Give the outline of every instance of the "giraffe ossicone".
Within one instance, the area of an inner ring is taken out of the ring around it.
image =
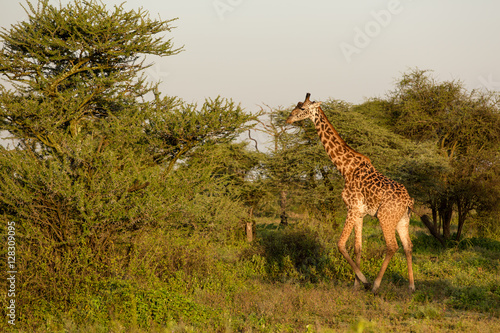
[[[345,182],[342,197],[348,211],[346,221],[338,243],[339,250],[355,272],[355,287],[361,282],[368,290],[371,286],[359,267],[361,262],[362,230],[363,219],[364,215],[370,215],[378,218],[380,223],[386,244],[386,255],[379,272],[372,286],[372,291],[376,292],[379,287],[384,274],[391,259],[398,248],[396,237],[396,230],[401,240],[407,260],[409,285],[410,291],[415,291],[412,264],[412,245],[409,233],[410,216],[414,201],[409,195],[404,186],[386,177],[375,169],[369,158],[349,147],[329,121],[320,106],[321,102],[310,101],[310,94],[307,93],[304,102],[299,102],[286,121],[290,124],[298,120],[308,119],[312,120],[322,143],[331,160],[343,177]],[[355,261],[350,258],[345,245],[354,227],[355,234]]]

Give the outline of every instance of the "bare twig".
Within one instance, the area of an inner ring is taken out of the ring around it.
[[[251,131],[252,130],[248,129],[248,133],[249,139],[255,142],[255,148],[257,152],[260,152],[258,148],[258,144],[257,140],[251,137]]]

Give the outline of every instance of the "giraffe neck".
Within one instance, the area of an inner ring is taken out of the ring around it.
[[[313,120],[320,139],[323,144],[326,151],[332,161],[338,170],[343,176],[345,178],[364,162],[367,162],[371,164],[370,160],[365,156],[359,153],[347,145],[347,143],[343,140],[327,118],[322,109],[318,106],[318,111],[316,116]]]

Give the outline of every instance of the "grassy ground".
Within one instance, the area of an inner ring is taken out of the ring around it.
[[[405,259],[402,249],[393,257],[377,295],[353,288],[353,273],[334,245],[342,227],[318,222],[296,222],[283,229],[274,221],[263,219],[257,223],[257,240],[251,244],[240,242],[222,245],[212,242],[201,235],[181,238],[169,232],[143,236],[138,241],[137,254],[125,271],[103,282],[92,295],[80,295],[81,299],[71,310],[49,315],[47,310],[30,316],[30,325],[22,325],[19,331],[62,332],[465,332],[473,330],[480,332],[500,332],[500,241],[495,239],[469,238],[444,250],[429,236],[418,222],[412,222],[411,231],[414,248],[415,293],[409,294]],[[372,282],[384,257],[384,244],[381,231],[376,221],[365,220],[362,270]]]

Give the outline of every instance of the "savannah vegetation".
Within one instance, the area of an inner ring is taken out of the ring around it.
[[[329,160],[310,121],[288,126],[284,122],[291,109],[266,107],[252,113],[230,99],[216,95],[199,106],[159,91],[157,82],[149,82],[143,72],[149,65],[146,56],[182,56],[182,47],[168,37],[175,20],[152,19],[146,9],[128,10],[124,5],[108,8],[101,2],[76,0],[64,6],[42,1],[25,5],[29,18],[1,31],[2,47],[0,54],[0,127],[16,144],[0,147],[0,231],[2,235],[0,270],[6,272],[8,222],[16,222],[16,326],[7,323],[7,279],[1,279],[2,304],[0,329],[19,332],[403,332],[477,331],[492,332],[500,330],[500,121],[498,93],[465,89],[461,81],[438,81],[430,71],[414,68],[403,74],[384,98],[375,98],[358,105],[330,98],[321,106],[336,129],[353,148],[370,157],[377,170],[405,185],[417,203],[410,228],[414,251],[416,293],[407,292],[406,261],[401,250],[392,258],[378,294],[353,289],[354,274],[335,246],[346,214],[341,198],[342,179]],[[364,225],[362,270],[372,282],[384,257],[385,244],[377,220],[366,217]],[[257,142],[251,137],[257,130],[266,134],[268,142]],[[304,96],[294,96],[291,105]]]

